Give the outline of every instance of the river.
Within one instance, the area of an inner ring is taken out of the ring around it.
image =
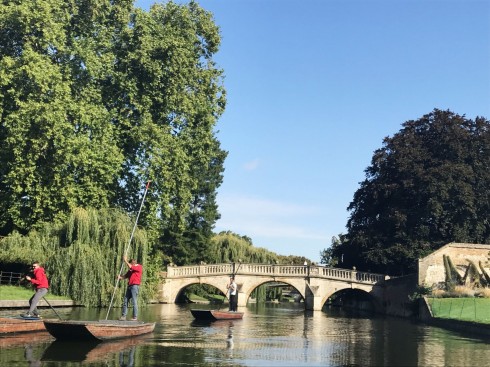
[[[245,312],[243,320],[217,322],[204,324],[195,322],[188,308],[213,308],[209,306],[201,307],[194,305],[151,305],[140,310],[140,320],[157,322],[154,333],[135,338],[97,344],[82,342],[70,343],[55,341],[48,333],[20,334],[0,337],[0,366],[222,366],[432,366],[486,366],[490,360],[489,340],[412,322],[408,320],[374,315],[349,314],[339,309],[327,309],[321,312],[304,311],[303,304],[295,303],[281,304],[252,304],[240,310]],[[63,319],[83,320],[105,319],[107,310],[79,308],[58,310]],[[44,310],[45,317],[55,317],[51,310]],[[112,310],[110,318],[117,318],[119,310]]]

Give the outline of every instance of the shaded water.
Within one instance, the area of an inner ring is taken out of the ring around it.
[[[77,342],[73,343],[55,341],[47,333],[23,334],[0,338],[0,366],[239,366],[480,366],[487,365],[490,358],[489,341],[400,319],[375,316],[348,315],[336,309],[319,312],[303,311],[303,304],[287,303],[289,304],[251,305],[246,308],[243,320],[197,323],[192,317],[188,308],[206,308],[193,305],[152,305],[141,310],[140,320],[157,322],[154,333],[139,337],[112,342],[96,343]],[[63,318],[77,320],[96,320],[105,318],[107,310],[77,308],[58,311]],[[117,318],[120,310],[115,310],[109,318]],[[57,317],[46,310],[45,317]]]

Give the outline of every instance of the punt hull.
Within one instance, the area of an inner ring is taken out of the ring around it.
[[[243,312],[232,312],[228,311],[210,310],[206,310],[194,309],[190,311],[196,320],[209,320],[213,321],[220,320],[234,320],[243,318]]]
[[[42,331],[46,330],[42,319],[28,319],[20,317],[2,317],[0,320],[0,334],[15,333]]]
[[[127,338],[150,333],[155,329],[155,323],[147,323],[135,321],[119,321],[111,320],[89,321],[61,320],[45,320],[43,324],[49,333],[58,340],[98,340],[100,341]]]

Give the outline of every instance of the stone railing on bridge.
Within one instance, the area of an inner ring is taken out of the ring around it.
[[[166,278],[182,278],[221,275],[229,275],[233,274],[242,275],[270,276],[275,277],[279,276],[296,277],[310,277],[342,280],[347,281],[368,284],[373,284],[384,281],[386,279],[385,275],[357,271],[353,270],[318,266],[314,265],[287,265],[265,264],[228,263],[224,264],[209,264],[190,266],[168,266]]]
[[[220,275],[233,274],[233,264],[212,264],[188,266],[168,266],[167,271],[167,278],[176,278],[198,276]]]

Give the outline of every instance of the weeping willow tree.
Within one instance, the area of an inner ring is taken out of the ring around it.
[[[245,236],[240,236],[229,231],[227,232],[221,232],[213,237],[207,261],[215,263],[240,262],[238,261],[253,263],[270,263],[274,264],[278,262],[279,256],[275,253],[263,248],[254,247],[250,239]]]
[[[134,223],[125,213],[114,209],[89,209],[75,208],[70,214],[66,222],[57,226],[46,224],[39,230],[30,232],[25,236],[15,233],[1,240],[2,253],[0,262],[28,264],[34,261],[40,261],[46,269],[50,282],[50,291],[56,294],[67,296],[80,304],[88,306],[108,306],[114,289],[115,281],[121,269],[125,272],[127,268],[121,266],[123,254],[128,246]],[[152,297],[158,280],[155,275],[158,264],[148,264],[148,255],[150,248],[146,232],[137,228],[129,248],[128,257],[136,258],[145,268],[142,291],[140,299],[143,304]],[[116,292],[115,305],[120,306],[126,283],[121,283]]]
[[[213,237],[210,249],[209,261],[217,263],[236,262],[258,263],[265,264],[276,264],[285,258],[285,257],[262,248],[254,247],[250,238],[228,231],[219,233]],[[262,284],[251,293],[250,297],[255,298],[258,302],[262,302],[270,298],[278,298],[276,291],[269,289],[268,284]]]

